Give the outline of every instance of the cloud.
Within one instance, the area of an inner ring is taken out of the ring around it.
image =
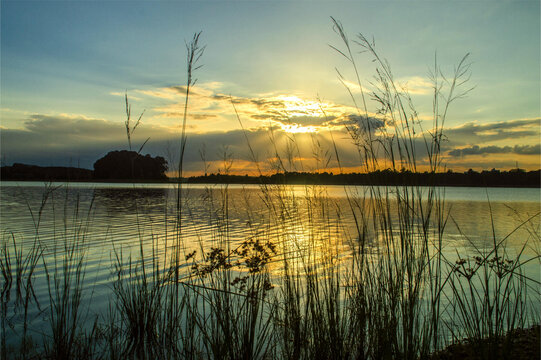
[[[124,92],[110,92],[109,94],[114,96],[125,97],[126,95],[126,93]],[[128,94],[128,97],[130,101],[134,100],[135,101],[139,101],[143,100],[139,97],[138,97]]]
[[[244,98],[236,97],[228,99],[233,101],[239,114],[247,115],[250,119],[267,123],[270,121],[284,129],[296,128],[306,128],[310,127],[317,130],[322,130],[323,127],[331,126],[343,126],[347,123],[352,123],[354,115],[350,115],[354,110],[353,108],[332,103],[326,103],[318,101],[305,100],[296,96],[274,95],[268,95],[264,98]],[[223,99],[223,95],[215,94],[214,99]]]
[[[352,168],[360,166],[359,152],[355,148],[346,127],[353,127],[362,131],[371,130],[374,147],[381,147],[382,134],[396,135],[385,121],[374,114],[359,116],[354,108],[330,102],[306,100],[298,96],[274,93],[254,96],[230,96],[220,92],[221,83],[204,83],[192,88],[189,106],[187,150],[185,156],[185,169],[192,171],[202,171],[200,149],[205,149],[207,160],[215,164],[219,163],[225,149],[244,164],[252,160],[246,141],[247,136],[261,163],[270,163],[277,155],[287,158],[286,152],[295,149],[297,158],[309,158],[314,153],[313,144],[319,142],[328,155],[334,153],[334,147],[328,130],[332,130],[343,166]],[[10,162],[16,161],[46,165],[66,163],[69,159],[77,159],[83,167],[91,168],[94,162],[109,151],[127,148],[126,131],[123,123],[77,115],[63,114],[34,114],[25,116],[23,129],[16,130],[5,124],[1,131],[2,143],[2,154]],[[444,130],[448,141],[441,142],[441,151],[451,163],[479,161],[473,156],[490,158],[495,156],[528,155],[540,155],[539,145],[531,145],[540,138],[540,118],[488,123],[471,122]],[[172,127],[163,126],[170,118],[181,119],[184,113],[185,86],[169,86],[155,89],[132,91],[145,96],[145,102],[154,100],[150,118],[145,117],[132,138],[135,151],[150,136],[150,140],[142,151],[164,156],[168,151],[171,159],[177,154],[180,134],[180,122],[176,120]],[[410,145],[415,149],[420,164],[427,161],[426,145],[418,132]],[[235,119],[235,108],[247,130],[243,132]],[[427,86],[422,78],[410,80],[417,86]],[[296,141],[296,146],[291,147],[289,141]],[[384,149],[379,149],[377,154],[382,155]]]
[[[202,83],[191,88],[189,107],[189,120],[208,122],[197,126],[199,127],[229,130],[236,124],[235,117],[237,112],[246,127],[258,127],[279,126],[285,131],[303,130],[320,131],[329,126],[342,127],[351,120],[348,116],[356,112],[354,108],[333,103],[311,100],[306,100],[298,96],[275,93],[263,94],[251,97],[245,96],[237,96],[221,93],[222,83],[214,82],[212,83]],[[136,92],[151,97],[150,101],[162,100],[155,103],[151,111],[151,120],[158,122],[162,119],[178,119],[183,117],[184,111],[184,99],[186,92],[186,86],[178,85],[170,86],[148,90],[136,90]],[[334,121],[342,117],[342,122]]]
[[[429,79],[418,76],[411,76],[413,77],[403,78],[399,79],[397,82],[400,86],[410,94],[420,95],[424,95],[433,93],[434,89],[434,85]]]
[[[23,162],[40,165],[61,164],[67,165],[70,160],[77,159],[82,167],[90,168],[95,160],[112,150],[127,148],[126,131],[123,123],[91,118],[79,115],[57,114],[59,115],[33,114],[26,119],[23,129],[15,129],[5,128],[0,132],[2,152],[8,162]],[[153,141],[172,137],[175,132],[169,128],[153,126],[142,123],[137,129],[132,137],[133,148],[137,149],[149,136]]]
[[[188,114],[189,119],[192,120],[207,120],[212,119],[217,117],[217,115],[213,114],[196,114],[190,113],[192,114]],[[178,112],[172,111],[174,112],[169,112],[160,114],[159,117],[167,118],[182,119],[183,115],[183,112]]]
[[[504,146],[502,147],[493,145],[489,146],[481,147],[477,145],[472,146],[453,150],[449,151],[448,154],[453,157],[462,157],[470,155],[476,155],[499,154],[507,154],[512,153],[520,155],[541,155],[541,145],[537,144],[538,145],[526,145]]]
[[[504,140],[508,140],[516,142],[516,139],[528,137],[540,137],[540,126],[541,118],[535,118],[533,119],[522,119],[488,123],[481,124],[473,122],[468,123],[452,128],[445,129],[445,133],[449,140],[456,145],[467,145],[491,142]]]
[[[538,145],[522,145],[524,146],[517,145],[514,147],[514,151],[516,154],[527,155],[540,155],[541,153],[541,144],[536,144]]]
[[[186,94],[187,89],[185,85],[173,85],[151,89],[135,89],[133,92],[153,98],[178,102],[182,102]],[[212,82],[208,83],[198,84],[190,88],[190,96],[195,97],[208,97],[212,96],[215,90],[220,88],[222,84],[218,82]],[[112,92],[109,94],[117,96],[124,96],[124,93],[118,92]],[[132,99],[141,100],[142,99],[128,94],[129,98]]]
[[[234,170],[255,172],[256,167],[253,163],[251,170],[249,164],[253,159],[247,143],[252,147],[263,171],[270,171],[280,157],[289,170],[310,171],[317,168],[316,163],[320,161],[319,166],[338,167],[333,155],[336,144],[342,166],[351,170],[359,171],[362,160],[350,137],[343,125],[371,126],[375,130],[385,127],[385,123],[380,119],[349,114],[328,119],[326,124],[324,118],[298,117],[303,126],[316,126],[321,130],[316,133],[286,133],[280,124],[268,124],[252,128],[223,131],[210,130],[204,133],[189,132],[183,168],[190,174],[205,171],[200,152],[205,152],[205,161],[211,165],[210,172],[217,171],[226,152],[234,161]],[[3,128],[1,132],[2,153],[7,163],[19,162],[46,166],[53,165],[67,165],[91,168],[94,162],[110,151],[128,148],[123,123],[74,115],[33,114],[26,119],[23,129]],[[453,169],[475,167],[475,164],[484,164],[485,169],[494,167],[496,163],[507,164],[519,156],[522,164],[531,164],[522,158],[541,154],[540,145],[503,145],[483,144],[454,147],[451,142],[444,142],[442,149]],[[133,147],[136,151],[146,138],[151,137],[141,153],[164,156],[169,162],[172,170],[178,161],[180,129],[155,126],[143,122],[133,135]],[[486,131],[509,130],[531,126],[531,121],[512,121],[510,125],[495,123],[475,127],[485,137]],[[413,144],[420,167],[427,162],[426,147],[421,137],[414,137]],[[378,155],[383,156],[383,150],[378,140],[381,136],[376,132],[375,145]],[[316,161],[314,143],[320,146],[321,158]],[[382,159],[380,166],[387,167],[392,165]],[[333,128],[333,139],[327,130]],[[460,132],[466,126],[460,126]]]
[[[355,125],[364,131],[366,131],[369,129],[372,131],[385,127],[385,124],[384,120],[373,117],[368,117],[361,115],[348,114],[350,115],[345,115],[335,120],[331,121],[331,124],[336,125],[342,125],[346,126]]]
[[[448,141],[443,142],[441,150],[447,155],[446,159],[452,168],[492,168],[504,163],[506,167],[519,159],[522,165],[531,168],[539,167],[538,157],[541,153],[539,142],[540,134],[540,118],[533,119],[518,119],[498,122],[482,123],[471,122],[455,127],[446,129],[444,133]],[[532,161],[532,155],[535,155],[536,159]]]
[[[26,119],[23,129],[13,129],[5,128],[0,131],[3,160],[9,164],[16,162],[46,166],[78,166],[91,169],[94,162],[112,150],[128,149],[123,123],[80,116],[64,115],[34,114]],[[217,171],[217,166],[222,162],[225,152],[246,169],[249,162],[253,160],[248,144],[252,147],[262,169],[270,171],[272,160],[278,156],[286,159],[291,156],[287,152],[295,149],[293,157],[297,159],[311,157],[313,140],[312,135],[307,133],[288,134],[278,126],[263,126],[244,130],[238,129],[227,131],[210,131],[203,133],[189,133],[184,161],[184,169],[192,173],[204,171],[200,152],[204,149],[205,160],[214,165],[209,171]],[[143,121],[132,137],[133,149],[137,150],[146,139],[150,137],[142,152],[165,157],[170,163],[170,168],[174,168],[178,160],[180,132],[170,128],[151,126]],[[323,146],[328,148],[332,146],[327,134],[318,135]],[[302,166],[295,159],[295,169],[302,170]],[[344,164],[351,163],[344,152]],[[340,138],[340,133],[335,131],[335,139]],[[307,117],[303,122],[312,122]],[[256,169],[254,164],[252,172]]]
[[[24,123],[26,131],[42,135],[45,139],[54,140],[60,142],[67,136],[81,138],[90,138],[94,139],[99,138],[103,139],[109,137],[119,129],[119,125],[102,119],[94,119],[81,116],[73,116],[62,114],[56,116],[39,114],[33,114]]]
[[[136,93],[137,92],[144,95],[157,98],[169,100],[174,100],[178,97],[178,92],[171,88],[160,88],[162,89],[152,90],[136,90]]]
[[[344,79],[340,80],[340,79],[336,81],[338,82],[344,86],[350,91],[355,94],[360,94],[361,92],[361,88],[358,83]],[[362,85],[362,90],[365,94],[369,94],[373,91],[368,88]]]
[[[302,116],[288,117],[283,114],[276,112],[277,113],[257,114],[251,116],[252,119],[261,120],[270,120],[285,126],[298,126],[305,127],[310,126],[314,127],[328,125],[329,121],[336,117],[327,118],[320,116]]]
[[[395,80],[398,87],[405,90],[410,94],[420,95],[424,95],[433,93],[433,83],[428,79],[423,77],[417,76],[411,76],[402,78]],[[361,94],[361,88],[358,83],[351,81],[343,79],[338,81],[348,88],[352,93],[357,94]],[[368,83],[365,87],[363,83],[362,91],[366,94],[371,94],[373,91],[378,92],[379,83]]]

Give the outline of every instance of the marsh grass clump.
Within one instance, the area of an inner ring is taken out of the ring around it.
[[[157,269],[150,269],[151,274],[147,274],[144,260],[139,264],[134,265],[131,259],[124,265],[122,255],[117,255],[116,272],[117,278],[113,284],[113,288],[116,299],[116,307],[121,317],[119,329],[127,341],[123,344],[124,349],[120,352],[122,357],[132,357],[136,358],[155,357],[159,355],[156,351],[160,346],[159,338],[160,334],[159,327],[161,322],[163,289],[159,278]]]
[[[55,241],[50,249],[40,241],[40,246],[47,255],[43,257],[43,265],[46,281],[48,297],[48,303],[45,311],[50,328],[44,337],[43,349],[45,358],[65,359],[72,358],[90,358],[95,353],[97,322],[97,315],[89,315],[83,302],[83,291],[90,291],[92,285],[85,282],[85,247],[90,225],[92,218],[94,199],[90,199],[87,209],[82,208],[80,199],[77,194],[74,199],[70,199],[70,188],[66,186],[63,201],[64,205],[61,230],[55,233]],[[55,192],[51,192],[51,213],[56,215],[55,204]],[[73,200],[73,213],[69,213],[68,206]]]
[[[196,313],[196,322],[202,335],[202,340],[205,348],[214,358],[239,359],[266,358],[272,354],[273,347],[271,319],[268,312],[270,306],[268,295],[273,287],[270,281],[268,272],[264,270],[266,259],[266,250],[253,243],[245,244],[241,245],[242,250],[234,251],[227,257],[223,251],[212,250],[206,260],[208,265],[203,265],[197,268],[195,281],[190,284],[191,289],[199,293],[201,302]],[[233,259],[238,256],[238,260]]]
[[[18,313],[23,312],[22,329],[18,328],[21,333],[21,337],[20,350],[25,356],[33,351],[35,347],[31,337],[28,334],[28,328],[30,307],[34,305],[39,307],[34,290],[34,284],[35,278],[34,274],[42,255],[41,251],[35,244],[30,249],[25,251],[23,246],[16,237],[14,233],[5,234],[11,242],[4,237],[5,242],[0,250],[0,270],[2,274],[3,284],[0,299],[2,321],[1,326],[2,333],[1,338],[1,353],[3,358],[7,358],[8,350],[7,335],[10,330],[20,326],[12,320]]]
[[[183,287],[192,297],[197,299],[197,303],[192,303],[189,311],[199,339],[202,353],[216,358],[239,359],[267,358],[272,356],[274,349],[272,326],[272,302],[270,298],[273,287],[267,266],[276,253],[275,245],[266,237],[265,232],[253,232],[251,236],[239,242],[235,241],[231,232],[231,201],[228,186],[224,185],[215,190],[207,188],[203,195],[207,207],[208,221],[214,232],[212,236],[212,245],[206,247],[201,243],[199,252],[193,251],[186,255],[186,260],[191,262],[191,273],[182,280]],[[224,151],[222,171],[227,174],[231,166],[231,161],[226,150]],[[247,225],[251,230],[252,224],[248,221]]]
[[[452,336],[454,342],[466,339],[472,345],[477,347],[479,356],[486,359],[502,357],[511,357],[514,339],[510,334],[513,329],[520,329],[528,327],[539,322],[539,315],[537,311],[531,308],[532,302],[529,291],[536,293],[536,288],[541,284],[525,275],[523,269],[524,265],[533,261],[539,261],[539,255],[525,259],[523,253],[527,245],[526,241],[516,254],[510,253],[504,243],[513,233],[539,215],[537,214],[518,225],[513,231],[499,240],[493,227],[492,247],[485,249],[479,249],[466,237],[475,250],[476,254],[466,257],[461,257],[458,253],[454,264],[447,261],[449,272],[447,279],[449,285],[448,290],[445,294],[448,299],[450,308],[444,321]]]
[[[352,194],[348,201],[356,219],[358,244],[353,244],[354,261],[347,271],[349,279],[353,284],[348,297],[355,301],[351,318],[356,319],[357,329],[351,329],[361,336],[358,356],[371,358],[394,357],[413,359],[425,356],[439,345],[441,271],[443,263],[441,255],[441,242],[446,223],[445,204],[439,189],[433,186],[427,188],[414,186],[373,186],[368,189],[370,201]],[[352,65],[362,101],[356,100],[342,73],[337,72],[358,110],[360,121],[347,127],[359,154],[359,162],[368,174],[385,167],[416,172],[421,156],[433,174],[441,167],[440,148],[443,127],[449,105],[456,99],[465,95],[470,90],[461,88],[466,82],[470,71],[466,56],[461,60],[452,78],[446,81],[436,63],[432,75],[434,84],[433,109],[433,128],[427,133],[422,129],[410,95],[395,83],[389,64],[377,52],[375,43],[360,34],[351,41],[340,23],[333,19],[334,28],[342,43],[342,48],[331,46]],[[374,89],[370,96],[376,106],[375,114],[371,115],[368,108],[367,97],[359,76],[358,66],[354,54],[353,46],[357,46],[370,57],[376,68],[376,75],[372,84]],[[369,240],[375,248],[373,256],[366,252]],[[424,149],[419,149],[418,143],[424,144]]]

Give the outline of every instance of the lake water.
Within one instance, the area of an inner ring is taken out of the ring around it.
[[[166,263],[177,236],[177,191],[175,185],[161,184],[54,183],[46,186],[39,182],[2,182],[0,192],[0,213],[1,245],[6,243],[13,255],[15,245],[25,253],[37,242],[43,250],[43,256],[36,268],[35,294],[39,302],[47,303],[48,292],[44,264],[59,264],[69,246],[78,242],[85,257],[85,287],[84,300],[97,313],[106,311],[111,297],[115,264],[121,255],[123,263],[140,261],[142,251],[144,259],[154,258]],[[352,200],[369,202],[370,192],[364,187],[322,186],[290,186],[262,188],[256,185],[184,185],[182,202],[181,237],[183,254],[206,251],[227,243],[232,249],[250,237],[285,242],[292,255],[309,248],[317,252],[317,248],[332,245],[346,258],[349,250],[348,245],[357,238]],[[476,188],[454,187],[439,190],[445,199],[445,209],[449,215],[443,239],[444,253],[451,259],[477,255],[477,251],[489,250],[495,239],[499,241],[506,238],[507,250],[517,253],[522,251],[524,259],[539,256],[540,212],[541,195],[540,189],[504,188]],[[540,281],[540,262],[536,259],[525,266],[527,275],[536,281]],[[42,309],[30,313],[31,321],[37,323],[47,315]],[[22,313],[9,318],[14,324],[21,321]],[[277,266],[271,271],[281,271]]]

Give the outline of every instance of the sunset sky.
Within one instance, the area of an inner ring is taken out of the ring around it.
[[[150,1],[1,1],[1,159],[4,166],[15,162],[48,166],[78,166],[87,168],[111,150],[127,149],[124,95],[127,90],[135,120],[146,109],[132,140],[135,151],[150,137],[142,152],[162,156],[176,163],[182,118],[186,77],[186,46],[195,32],[202,31],[201,44],[206,46],[190,101],[187,122],[188,141],[185,161],[188,175],[209,171],[218,171],[225,151],[233,160],[232,171],[239,173],[255,173],[245,134],[265,170],[270,170],[275,153],[273,138],[282,152],[287,152],[284,139],[293,138],[299,144],[298,171],[337,166],[329,135],[332,129],[345,170],[359,171],[359,160],[343,125],[359,117],[349,94],[337,77],[337,68],[358,100],[360,95],[352,66],[328,45],[344,48],[332,25],[331,16],[340,21],[352,40],[358,32],[375,41],[378,52],[390,63],[396,82],[408,88],[425,130],[431,127],[432,91],[429,75],[435,56],[442,71],[448,75],[464,55],[470,52],[471,78],[466,86],[475,88],[464,98],[453,103],[448,115],[442,152],[446,166],[456,171],[519,167],[531,170],[540,168],[540,1],[525,1]],[[370,93],[375,71],[371,56],[354,47],[362,84]],[[313,144],[320,142],[324,161],[315,163]],[[243,133],[231,104],[233,100],[245,129]],[[369,116],[377,117],[375,104],[368,103]]]

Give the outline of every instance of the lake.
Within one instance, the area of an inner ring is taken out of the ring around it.
[[[105,314],[111,301],[115,264],[133,264],[158,260],[161,264],[168,263],[178,237],[177,190],[175,184],[55,183],[45,185],[39,182],[2,182],[0,193],[1,240],[13,254],[16,248],[24,253],[38,244],[44,253],[36,267],[34,290],[36,300],[43,305],[30,310],[30,332],[41,333],[39,323],[47,317],[46,307],[49,291],[44,264],[51,269],[58,266],[72,244],[77,243],[84,256],[84,304],[88,305],[89,313]],[[338,257],[347,261],[352,245],[359,241],[358,222],[364,215],[369,222],[372,215],[361,213],[365,202],[370,202],[375,192],[386,188],[319,186],[195,185],[183,185],[180,246],[183,258],[195,251],[195,258],[217,247],[237,248],[248,239],[259,239],[282,244],[280,253],[295,259],[309,253],[314,257],[323,256],[330,247],[339,253]],[[506,248],[512,255],[521,252],[524,259],[533,258],[540,254],[539,236],[541,227],[539,214],[541,193],[539,188],[480,188],[453,187],[437,189],[443,199],[447,222],[442,240],[442,251],[451,264],[458,258],[471,257],[490,250],[495,242],[505,239]],[[524,265],[526,276],[540,282],[540,263],[538,258]],[[277,261],[268,265],[272,276],[278,277],[284,268]],[[14,328],[23,321],[21,312],[9,316]],[[189,278],[191,267],[187,261],[183,266],[183,274]],[[419,188],[420,198],[425,199],[428,189]],[[391,187],[388,203],[392,204],[394,193]],[[392,221],[397,221],[398,215],[392,214]]]

